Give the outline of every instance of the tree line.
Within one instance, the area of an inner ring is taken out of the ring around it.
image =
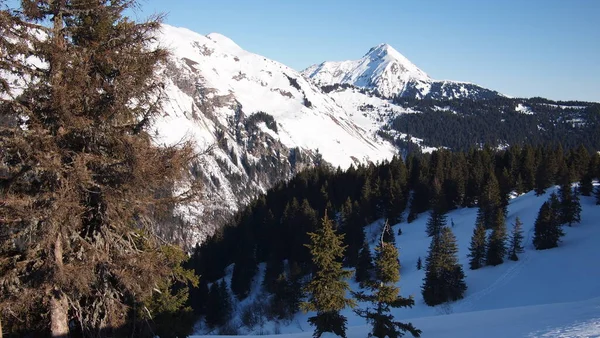
[[[377,164],[360,165],[344,171],[323,166],[307,170],[271,189],[237,214],[230,224],[195,250],[187,266],[205,278],[199,285],[224,278],[226,266],[234,265],[230,282],[233,296],[242,301],[248,296],[252,283],[257,277],[258,263],[266,263],[262,286],[271,296],[269,306],[274,309],[279,319],[289,318],[300,309],[299,305],[307,279],[317,268],[307,245],[311,240],[310,234],[322,230],[320,221],[326,214],[343,237],[344,255],[338,258],[343,267],[355,270],[354,277],[361,287],[368,288],[376,270],[372,253],[365,239],[364,227],[383,217],[392,225],[402,221],[405,214],[409,223],[422,213],[430,211],[425,232],[432,238],[429,255],[419,265],[426,270],[423,295],[428,305],[435,305],[461,298],[466,289],[462,268],[458,263],[456,241],[445,216],[448,211],[462,207],[479,207],[470,252],[470,268],[502,264],[505,259],[517,260],[523,248],[522,222],[517,219],[511,230],[507,229],[505,218],[510,194],[532,191],[539,195],[555,184],[560,185],[560,221],[554,225],[574,223],[578,218],[578,194],[591,195],[594,191],[593,180],[600,176],[600,155],[590,152],[583,146],[567,149],[560,146],[535,146],[526,145],[497,150],[487,147],[461,152],[439,150],[429,154],[409,154],[404,160],[399,157]],[[200,306],[210,295],[205,285],[203,292],[192,292],[191,305],[200,316],[206,311]],[[547,216],[541,217],[536,224],[536,236],[547,238],[543,231],[561,228],[543,225]],[[384,241],[392,243],[395,237],[390,227],[382,231]],[[574,191],[567,188],[574,181],[580,182],[580,188]],[[600,190],[595,190],[600,199]]]

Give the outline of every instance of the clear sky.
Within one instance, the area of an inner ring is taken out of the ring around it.
[[[373,46],[383,42],[391,45],[433,78],[473,82],[508,95],[522,97],[541,96],[553,99],[572,99],[600,101],[600,0],[294,0],[141,0],[142,13],[136,13],[141,17],[156,12],[167,13],[166,23],[176,26],[182,26],[203,34],[217,32],[229,37],[246,50],[263,55],[299,70],[316,63],[360,58]]]

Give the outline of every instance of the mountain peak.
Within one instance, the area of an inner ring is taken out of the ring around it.
[[[352,61],[332,62],[325,62],[317,66],[310,67],[302,73],[318,85],[347,84],[351,84],[355,86],[372,89],[387,97],[391,97],[403,91],[408,83],[412,81],[430,81],[428,75],[420,69],[390,45],[385,42],[371,48],[361,59]]]

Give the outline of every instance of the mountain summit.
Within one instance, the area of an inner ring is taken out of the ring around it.
[[[479,99],[502,95],[494,91],[486,89],[470,83],[451,81],[438,81],[431,78],[398,51],[388,44],[383,43],[371,48],[361,59],[346,61],[327,61],[320,64],[311,66],[304,70],[301,74],[319,86],[329,86],[339,84],[348,84],[356,87],[368,89],[383,97],[390,98],[397,96],[421,98],[472,98]]]

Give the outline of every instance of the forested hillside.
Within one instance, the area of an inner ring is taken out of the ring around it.
[[[463,207],[479,207],[478,225],[494,231],[479,259],[471,268],[487,265],[498,265],[510,256],[514,258],[519,253],[519,243],[509,243],[508,239],[513,237],[506,228],[504,219],[510,195],[533,191],[539,195],[555,184],[563,185],[581,181],[580,189],[574,193],[588,196],[593,193],[592,180],[600,176],[600,156],[582,146],[565,150],[561,145],[552,147],[515,146],[499,151],[486,147],[465,152],[436,151],[430,154],[409,155],[404,162],[401,158],[367,166],[352,167],[346,171],[318,167],[301,173],[293,179],[270,190],[236,215],[235,220],[218,234],[196,249],[189,264],[200,275],[204,276],[203,287],[192,292],[191,304],[200,314],[207,310],[205,301],[210,298],[206,284],[226,275],[226,268],[232,263],[231,290],[237,299],[242,300],[249,294],[252,281],[259,277],[265,290],[273,295],[273,308],[286,308],[285,312],[277,311],[280,318],[291,318],[298,308],[302,285],[314,270],[310,252],[304,245],[310,242],[307,233],[317,231],[325,214],[334,220],[346,246],[343,261],[344,267],[356,269],[357,282],[367,281],[371,257],[366,257],[364,227],[381,218],[394,225],[407,217],[408,223],[425,211],[432,210],[427,230],[434,236],[452,221],[443,217],[448,211]],[[260,262],[266,263],[266,268],[259,272],[265,276],[257,276]],[[432,305],[446,302],[443,298],[437,301],[432,300]],[[571,201],[570,197],[561,197],[561,201]],[[423,256],[423,268],[428,264]],[[385,235],[386,241],[395,236]]]
[[[585,102],[557,102],[540,98],[522,99],[514,99],[501,97],[484,100],[461,99],[443,100],[397,98],[393,101],[402,107],[410,108],[422,113],[397,115],[383,130],[382,134],[393,135],[395,131],[422,139],[427,146],[440,147],[447,147],[453,150],[467,150],[473,146],[485,144],[492,146],[504,147],[508,145],[539,145],[560,143],[567,148],[583,145],[591,149],[600,149],[600,104]],[[396,144],[406,146],[406,138]]]

